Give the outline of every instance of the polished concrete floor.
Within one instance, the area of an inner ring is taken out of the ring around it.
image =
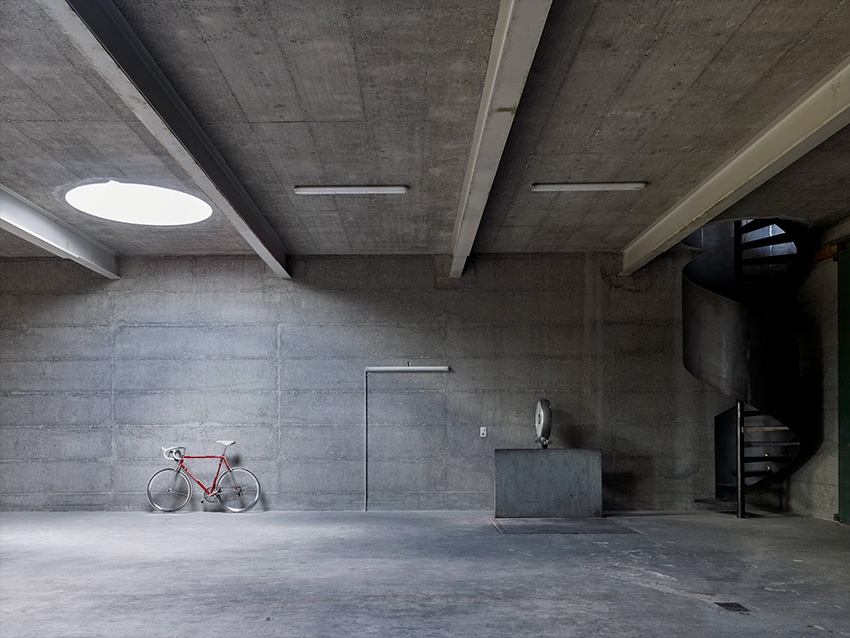
[[[714,512],[619,515],[580,534],[502,534],[484,512],[390,513],[252,513],[240,515],[199,512],[172,515],[139,513],[3,513],[0,517],[0,637],[9,638],[216,636],[383,637],[408,636],[623,636],[850,636],[850,529],[830,522],[794,517],[766,517],[743,520]],[[728,611],[716,603],[738,603],[749,611]]]

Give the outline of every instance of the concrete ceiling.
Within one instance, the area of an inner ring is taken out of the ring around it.
[[[478,252],[619,251],[850,54],[850,2],[741,0],[734,2],[566,2],[553,5],[475,245]],[[572,193],[531,193],[532,183],[644,181],[650,185],[642,192]],[[850,161],[845,144],[843,157],[831,154],[835,172],[847,173]],[[795,184],[782,186],[780,178],[772,190],[778,197]],[[850,214],[850,192],[841,194],[845,214]],[[819,221],[813,210],[807,219]]]
[[[294,254],[441,254],[451,252],[452,234],[500,3],[453,0],[364,1],[204,0],[114,0],[116,4],[285,245]],[[536,252],[619,251],[850,54],[850,0],[738,0],[730,3],[666,0],[554,0],[477,236],[473,252]],[[64,192],[81,183],[112,179],[168,186],[204,197],[200,188],[118,97],[42,7],[31,0],[0,0],[0,183],[122,256],[251,253],[251,248],[218,209],[208,221],[188,227],[152,228],[102,221],[77,212],[63,201]],[[787,215],[825,226],[850,214],[848,133],[845,129],[724,213],[736,217]],[[614,193],[530,193],[532,182],[648,181],[645,191]],[[297,196],[294,185],[406,184],[410,192],[400,196]],[[42,255],[12,236],[0,231],[0,256]]]
[[[805,221],[823,227],[828,227],[850,216],[850,127],[846,127],[837,133],[763,185],[718,216],[717,221],[729,219],[742,219],[764,217],[780,217]]]
[[[215,215],[206,222],[189,228],[142,227],[100,220],[77,211],[65,202],[63,194],[76,185],[112,179],[137,182],[178,189],[203,198],[203,194],[80,54],[60,28],[34,1],[14,0],[0,3],[0,90],[0,182],[63,221],[123,255],[158,254],[250,253],[250,249],[222,215]]]
[[[5,257],[53,257],[53,255],[45,250],[8,232],[0,230],[0,256]]]

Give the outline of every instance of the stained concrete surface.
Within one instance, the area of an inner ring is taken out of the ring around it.
[[[716,512],[617,515],[615,520],[638,534],[502,535],[492,526],[488,512],[298,513],[269,512],[231,515],[206,512],[166,515],[121,512],[73,513],[3,513],[0,526],[0,634],[5,638],[194,636],[823,636],[850,636],[850,530],[833,523],[797,517],[766,517],[741,520]],[[749,612],[730,612],[715,604],[741,603]]]

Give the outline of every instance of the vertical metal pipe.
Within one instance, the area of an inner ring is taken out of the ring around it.
[[[364,372],[364,511],[368,511],[368,375],[369,371],[367,368]]]
[[[745,518],[745,469],[744,410],[744,405],[741,401],[737,401],[736,410],[736,422],[737,478],[736,482],[737,500],[736,514],[738,518]]]
[[[733,236],[734,245],[733,258],[734,288],[736,295],[741,295],[743,286],[743,276],[742,243],[742,229],[743,221],[737,220],[733,222],[734,231]]]
[[[737,470],[736,489],[737,496],[736,513],[737,518],[745,518],[745,467],[744,458],[745,452],[744,429],[744,404],[740,401],[736,401],[736,466]],[[734,244],[733,257],[734,289],[739,301],[743,297],[743,264],[742,245],[743,235],[742,230],[743,222],[737,219],[733,224],[733,240]],[[749,313],[747,316],[749,325]],[[747,350],[749,353],[749,343]]]

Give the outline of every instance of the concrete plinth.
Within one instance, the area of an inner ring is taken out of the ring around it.
[[[495,454],[495,516],[505,518],[533,517],[538,518],[592,517],[602,515],[601,451],[581,449],[556,450],[516,449],[496,449]]]

